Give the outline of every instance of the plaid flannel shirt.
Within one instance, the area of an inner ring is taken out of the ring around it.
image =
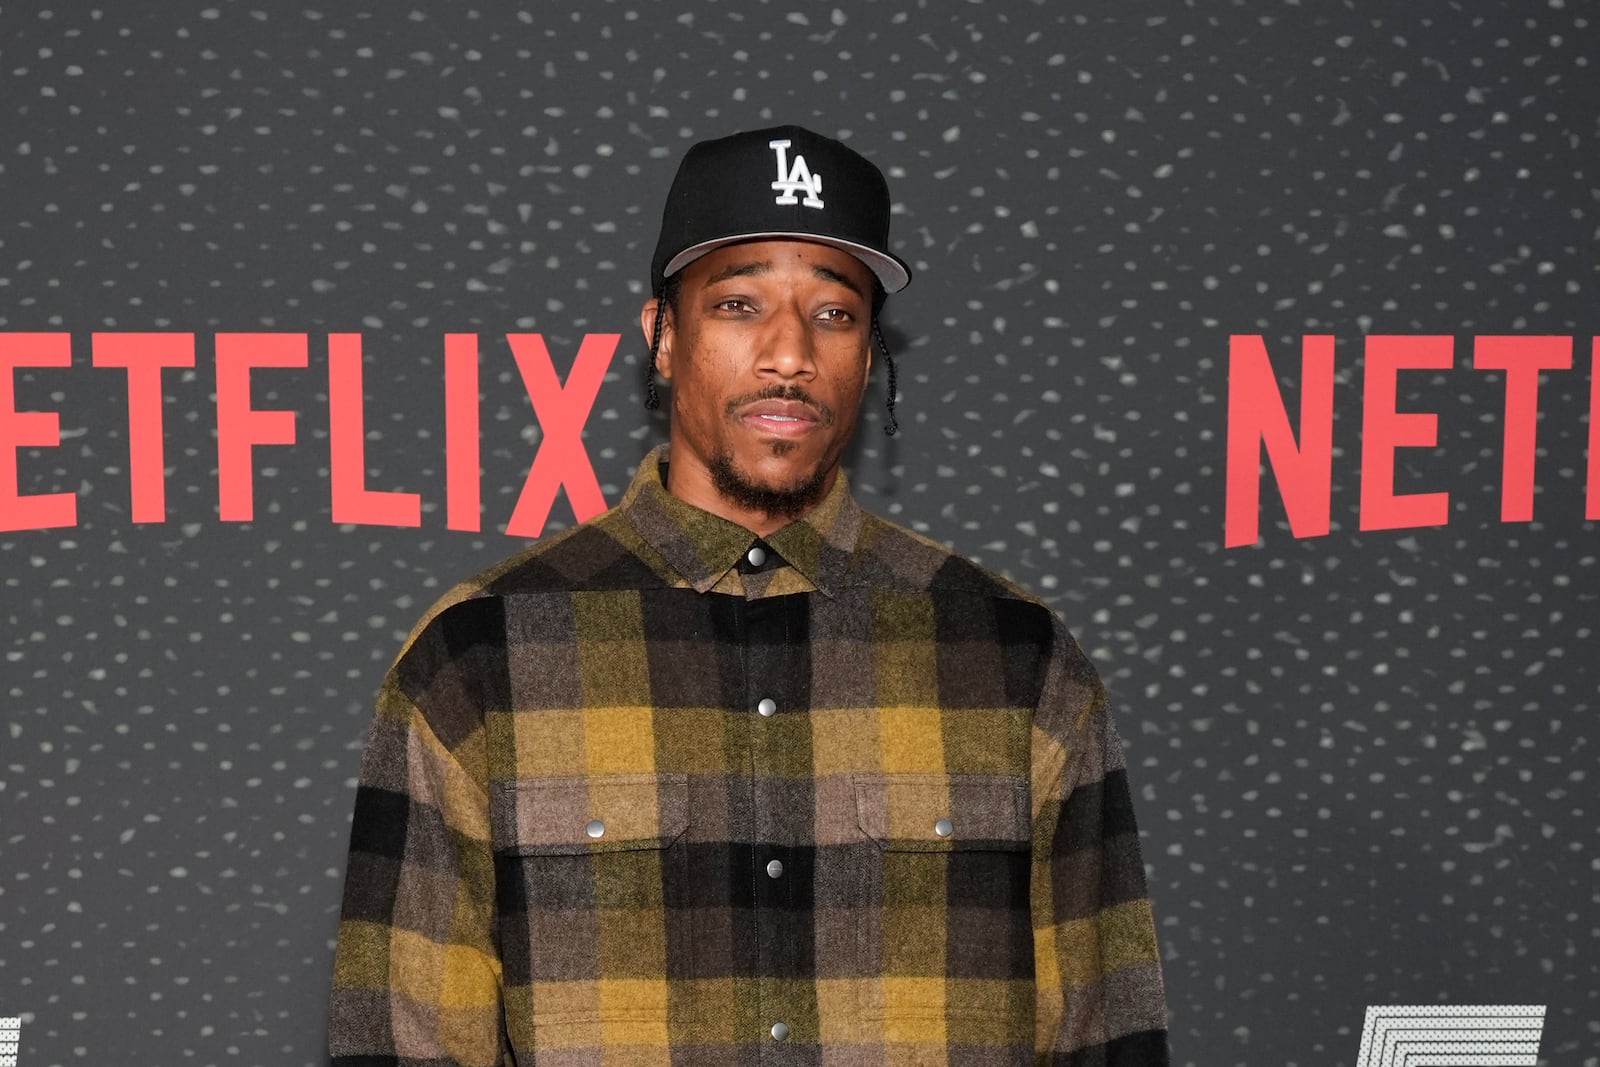
[[[419,623],[383,683],[367,743],[355,808],[331,1003],[330,1048],[340,1067],[535,1064],[539,1067],[798,1065],[837,1067],[1166,1064],[1166,1016],[1157,947],[1121,750],[1095,670],[1051,610],[1027,594],[932,542],[861,510],[841,478],[813,512],[763,539],[667,494],[661,449],[647,458],[619,506],[456,587]]]

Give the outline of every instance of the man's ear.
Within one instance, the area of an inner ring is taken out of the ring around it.
[[[668,379],[672,377],[670,358],[672,331],[672,317],[669,306],[664,306],[659,298],[653,297],[645,302],[641,309],[640,324],[646,346],[650,346],[655,337],[657,311],[660,309],[662,315],[660,340],[657,346],[656,367],[662,378]]]
[[[870,378],[871,370],[874,362],[875,350],[876,325],[869,329],[865,345],[866,355],[864,373],[864,381]]]

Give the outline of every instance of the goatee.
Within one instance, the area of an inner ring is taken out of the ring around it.
[[[735,468],[731,452],[725,449],[713,454],[709,462],[709,469],[715,489],[725,498],[744,510],[760,512],[770,518],[794,520],[819,503],[828,488],[828,468],[821,464],[808,476],[787,486],[765,486],[753,482]]]

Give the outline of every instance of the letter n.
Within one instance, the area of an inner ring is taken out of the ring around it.
[[[1277,482],[1292,534],[1298,538],[1325,535],[1330,529],[1334,350],[1333,335],[1306,335],[1302,339],[1299,434],[1297,441],[1261,335],[1231,335],[1228,385],[1225,547],[1253,544],[1258,539],[1262,445]]]

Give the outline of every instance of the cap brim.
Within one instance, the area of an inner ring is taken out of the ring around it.
[[[874,273],[886,293],[895,293],[906,287],[910,279],[910,269],[897,258],[857,243],[829,236],[788,231],[766,231],[723,236],[696,244],[680,252],[667,262],[662,272],[662,277],[669,277],[690,263],[718,248],[731,244],[770,239],[795,239],[832,246],[853,255]]]

